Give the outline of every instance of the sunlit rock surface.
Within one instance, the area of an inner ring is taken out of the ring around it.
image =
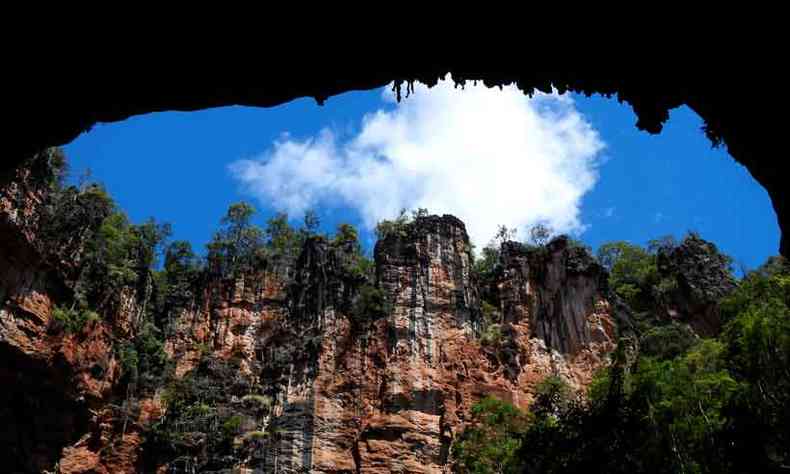
[[[3,194],[0,229],[4,238],[0,256],[0,381],[6,389],[0,397],[0,451],[20,472],[43,472],[57,465],[61,472],[318,472],[447,472],[451,463],[450,444],[469,420],[471,406],[486,395],[497,396],[525,409],[532,402],[536,385],[548,375],[560,375],[575,389],[582,390],[614,349],[620,316],[607,296],[605,272],[591,257],[562,238],[535,250],[511,242],[503,245],[502,266],[492,285],[498,339],[481,344],[481,333],[487,329],[482,315],[480,289],[471,269],[471,248],[463,223],[452,215],[420,217],[400,233],[379,241],[375,249],[375,279],[371,282],[346,270],[350,253],[319,238],[308,239],[297,262],[257,269],[232,280],[206,276],[189,304],[168,316],[165,350],[174,361],[173,376],[179,378],[197,374],[207,381],[216,412],[238,417],[238,428],[230,452],[212,452],[212,438],[219,430],[215,419],[190,433],[189,455],[174,457],[150,442],[152,427],[167,413],[164,386],[132,397],[121,383],[116,346],[132,338],[139,328],[139,295],[129,288],[119,295],[118,313],[70,335],[52,328],[52,305],[63,298],[65,272],[35,250],[35,224],[26,227],[15,217],[37,202],[35,192],[30,190],[24,199],[13,201]],[[385,316],[361,317],[353,311],[363,284],[372,284],[382,290],[387,304]],[[250,395],[267,399],[265,411],[250,404]]]

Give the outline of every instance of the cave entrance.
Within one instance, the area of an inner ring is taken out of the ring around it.
[[[747,269],[762,263],[779,236],[764,192],[720,150],[711,150],[698,118],[688,108],[676,111],[663,134],[656,138],[633,131],[630,111],[606,99],[542,94],[530,100],[514,89],[494,90],[440,84],[430,92],[418,87],[399,103],[387,89],[336,97],[321,109],[304,100],[275,109],[226,108],[187,113],[159,113],[97,128],[64,148],[73,170],[62,184],[76,186],[68,198],[86,195],[106,205],[108,216],[96,234],[105,239],[91,283],[98,294],[114,293],[118,303],[100,309],[114,319],[129,288],[140,305],[133,338],[113,347],[96,344],[89,358],[72,358],[65,367],[90,382],[109,373],[102,364],[115,355],[123,378],[145,365],[146,378],[119,385],[124,391],[107,394],[99,383],[96,398],[117,401],[107,412],[125,437],[129,413],[155,417],[155,403],[145,404],[166,382],[168,396],[182,397],[185,418],[173,417],[169,433],[222,433],[208,451],[222,453],[237,441],[249,447],[270,437],[289,447],[283,462],[295,464],[296,443],[311,447],[315,431],[315,379],[329,299],[345,303],[343,325],[355,347],[341,347],[332,362],[345,369],[349,352],[383,340],[386,354],[422,354],[427,367],[440,358],[431,318],[436,314],[474,334],[477,346],[505,347],[491,362],[508,366],[502,383],[517,383],[522,359],[512,351],[519,332],[513,330],[512,308],[497,296],[503,314],[482,324],[487,308],[472,299],[466,229],[484,261],[489,240],[527,240],[535,246],[506,246],[510,269],[526,261],[519,281],[546,287],[521,299],[519,322],[538,320],[536,353],[548,354],[547,348],[571,355],[582,338],[611,343],[613,322],[592,318],[597,330],[576,334],[567,328],[586,326],[588,314],[604,306],[601,266],[580,247],[598,247],[609,240],[629,240],[641,245],[665,234],[678,239],[689,229],[717,242]],[[454,400],[440,391],[422,387],[409,394],[375,382],[367,387],[384,413],[404,407],[441,419],[444,403]],[[390,235],[405,229],[401,218],[425,225],[426,232],[409,234],[413,241],[390,239],[389,293],[372,284],[369,254],[377,230]],[[100,319],[75,291],[48,329],[67,340]],[[262,231],[266,237],[266,264],[285,269],[286,289],[261,277],[251,284],[243,272],[256,268]],[[49,466],[58,459],[60,444],[70,444],[69,455],[90,455],[77,438],[78,425],[45,448],[36,463]],[[294,396],[288,406],[290,425],[285,431],[260,431],[277,409],[282,392]],[[390,315],[389,298],[404,284],[412,290],[399,296],[403,317],[396,325],[379,324],[375,337],[367,337],[371,326]],[[383,442],[398,442],[402,427],[385,426],[361,431],[360,436]],[[185,310],[201,326],[179,334],[170,310]],[[166,248],[172,266],[164,272],[153,272],[164,235],[177,241]],[[4,419],[38,409],[14,397]],[[351,449],[355,463],[376,457],[358,444]],[[386,363],[375,352],[357,378]],[[439,462],[445,463],[451,437],[442,429]],[[124,213],[135,223],[153,215],[161,225],[129,226]],[[343,285],[330,286],[326,268],[345,277]],[[363,282],[351,298],[345,283],[361,275]],[[268,378],[275,388],[263,387],[240,373]],[[301,450],[301,465],[311,467],[313,450]],[[165,298],[157,300],[158,277],[166,278]],[[257,461],[281,463],[278,449]],[[553,324],[570,312],[579,316],[566,325]],[[360,398],[353,383],[338,392]],[[728,189],[731,203],[710,199]],[[33,305],[9,318],[22,322]],[[11,452],[31,453],[31,447],[11,445]],[[571,234],[575,239],[548,240],[557,233]],[[578,303],[579,311],[565,311],[565,301]],[[79,421],[87,423],[88,411],[79,409]],[[69,401],[70,393],[51,394]],[[280,256],[293,259],[278,267]],[[95,430],[94,443],[106,434]],[[36,439],[38,428],[24,438]]]
[[[212,230],[232,202],[245,200],[257,207],[261,224],[279,212],[287,212],[292,223],[299,223],[306,210],[318,210],[322,230],[330,233],[345,220],[359,228],[366,248],[372,248],[376,221],[394,216],[403,208],[458,215],[466,224],[477,249],[486,245],[501,224],[518,231],[518,239],[528,239],[528,228],[540,221],[558,232],[570,233],[595,248],[605,241],[625,240],[644,245],[649,239],[695,231],[715,242],[735,258],[738,268],[754,268],[775,252],[780,235],[768,195],[743,167],[729,157],[724,147],[712,148],[704,133],[702,120],[686,106],[673,110],[662,134],[652,135],[636,130],[632,108],[601,96],[537,94],[532,100],[512,86],[499,90],[468,83],[463,91],[447,81],[430,88],[403,89],[400,103],[391,87],[334,96],[319,107],[307,97],[274,108],[224,107],[192,112],[163,112],[129,118],[124,122],[101,124],[64,147],[71,164],[71,183],[102,181],[135,222],[151,217],[174,224],[174,238],[188,240],[199,250],[210,240]],[[729,199],[719,198],[725,189]]]

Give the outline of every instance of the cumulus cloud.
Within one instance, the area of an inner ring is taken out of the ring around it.
[[[454,87],[450,81],[445,81],[430,89],[417,84],[413,94],[395,105],[392,91],[384,91],[382,108],[363,117],[359,132],[352,136],[342,137],[327,129],[312,137],[297,139],[285,135],[259,157],[233,162],[229,170],[246,191],[268,206],[298,215],[308,209],[329,205],[349,206],[357,211],[366,227],[372,229],[379,220],[396,216],[401,208],[426,208],[433,213],[451,213],[465,221],[473,242],[480,247],[488,242],[500,224],[517,228],[521,237],[527,237],[526,228],[538,222],[546,223],[557,232],[580,233],[586,228],[580,218],[581,198],[596,184],[599,155],[605,145],[599,135],[577,110],[571,98],[552,94],[540,94],[530,99],[514,87],[506,87],[502,90],[469,85],[463,89]]]

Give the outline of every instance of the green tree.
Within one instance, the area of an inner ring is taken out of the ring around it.
[[[212,270],[224,276],[232,276],[240,272],[246,271],[255,266],[263,245],[263,231],[252,223],[252,219],[256,212],[250,204],[243,202],[231,204],[226,214],[221,220],[221,228],[214,236],[211,242],[207,245],[209,264]]]
[[[164,263],[164,284],[160,289],[164,300],[161,307],[163,313],[162,317],[167,316],[167,312],[180,307],[185,307],[192,298],[192,285],[197,279],[201,271],[200,262],[188,241],[174,241],[166,247]]]
[[[652,296],[652,286],[659,281],[655,257],[640,247],[625,241],[607,243],[599,247],[597,257],[599,261],[609,272],[609,285],[619,295],[636,311],[646,311],[654,308],[654,302]]]
[[[481,474],[494,473],[521,473],[523,465],[518,455],[522,442],[522,434],[527,431],[530,421],[529,416],[511,404],[492,397],[486,397],[472,407],[472,424],[459,437],[452,446],[452,453],[456,463],[455,468],[457,472]]]
[[[412,221],[407,213],[407,209],[403,208],[395,219],[391,220],[384,219],[376,224],[375,232],[378,240],[384,240],[390,236],[402,238],[406,236],[406,226]]]
[[[480,257],[474,259],[473,268],[473,272],[481,279],[486,279],[492,274],[499,263],[500,255],[500,251],[494,246],[489,244],[489,245],[483,248]]]
[[[301,250],[303,242],[298,233],[288,222],[288,213],[278,213],[268,220],[265,232],[267,240],[267,244],[273,256],[283,259],[295,258]]]
[[[346,223],[340,223],[337,227],[333,241],[337,245],[344,245],[350,243],[354,244],[358,244],[358,234],[357,230],[353,225]]]
[[[723,319],[727,321],[722,336],[727,348],[727,356],[730,372],[743,386],[738,398],[731,408],[733,420],[729,430],[730,438],[735,446],[733,457],[737,462],[742,459],[750,459],[764,471],[774,470],[790,462],[790,273],[780,269],[776,272],[753,272],[743,280],[736,291],[721,303]]]

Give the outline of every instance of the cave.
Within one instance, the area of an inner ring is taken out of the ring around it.
[[[229,105],[274,107],[306,96],[321,104],[329,98],[348,91],[376,89],[393,83],[398,95],[407,96],[416,82],[432,86],[449,74],[460,88],[470,82],[481,82],[489,88],[514,84],[525,94],[555,90],[587,95],[600,94],[630,105],[637,118],[635,126],[649,134],[659,134],[672,109],[686,105],[705,121],[704,131],[712,146],[723,146],[769,193],[781,232],[779,253],[790,257],[790,197],[785,184],[786,161],[776,155],[779,134],[767,132],[764,123],[754,118],[770,116],[771,101],[760,102],[735,91],[753,90],[766,78],[743,71],[733,73],[722,68],[708,70],[704,64],[680,72],[648,74],[626,69],[573,66],[569,60],[562,68],[538,60],[522,66],[512,61],[482,63],[469,59],[428,66],[392,59],[386,66],[365,68],[348,66],[304,71],[289,64],[272,62],[266,71],[232,71],[216,78],[201,74],[213,65],[205,62],[190,68],[174,65],[158,64],[150,80],[124,74],[138,66],[143,73],[153,72],[153,65],[109,63],[103,65],[87,60],[79,77],[66,76],[55,81],[34,68],[12,88],[15,99],[7,113],[22,124],[9,138],[12,146],[0,164],[0,187],[11,180],[17,167],[31,155],[51,146],[67,144],[99,123],[122,121],[130,117],[158,111],[191,111]],[[454,403],[427,389],[413,391],[414,400],[393,395],[381,396],[382,413],[405,406],[414,411],[436,417],[443,461],[447,459],[446,416],[457,416],[443,405]],[[563,285],[571,278],[584,293],[585,308],[578,314],[595,312],[595,292],[600,290],[598,270],[585,267],[579,269],[568,263],[573,257],[562,242],[556,253],[562,257]],[[76,442],[80,433],[87,430],[88,416],[84,406],[74,407],[71,399],[57,393],[51,397],[61,403],[55,408],[77,412],[79,424],[56,420],[71,431],[57,434],[56,444],[88,450]],[[505,381],[514,383],[521,364],[515,331],[505,331],[502,354],[493,354],[494,361],[510,370]],[[301,360],[291,352],[268,350],[255,346],[249,359],[265,367],[271,379],[286,377],[277,360]],[[424,286],[419,278],[429,279],[419,271],[423,262],[393,244],[390,253],[404,260],[390,266],[407,269],[414,282],[410,305],[417,308],[417,298]],[[301,443],[312,443],[314,413],[295,402],[290,406],[305,438],[285,438],[285,443],[296,453]],[[400,444],[405,427],[383,424],[369,426],[359,434],[359,440]],[[450,296],[439,295],[434,298],[447,305],[446,313],[472,320],[465,299],[470,296],[459,290]],[[409,342],[417,336],[430,342],[434,336],[428,331],[404,326],[392,335],[384,324],[376,335]],[[565,328],[542,327],[545,346],[571,353],[577,349],[561,346],[570,336]],[[447,241],[462,240],[460,227],[444,215],[431,233]],[[529,313],[525,308],[536,304],[514,284],[506,302],[511,313]],[[530,268],[550,265],[529,263],[530,256],[514,255],[510,264],[513,279],[530,279]],[[273,304],[267,310],[277,317],[286,310],[257,294],[250,296],[242,294],[239,313],[247,311],[245,304]],[[305,342],[299,349],[320,340],[314,333],[292,334],[284,332],[272,340]],[[361,441],[350,447],[354,459],[347,462],[348,472],[360,465],[360,456],[376,461],[378,455],[360,450]],[[591,340],[599,338],[609,344],[611,325],[608,321],[583,338]],[[103,366],[85,363],[83,369],[95,379],[104,377]],[[235,338],[251,327],[245,319],[228,331]],[[468,400],[496,388],[480,386],[465,394]],[[555,308],[559,295],[541,296],[543,306]],[[335,388],[343,396],[361,388],[351,384]],[[303,319],[310,320],[324,310],[308,308]],[[301,383],[308,385],[316,375],[305,369]],[[315,388],[305,394],[306,406],[314,403]],[[310,298],[323,305],[325,281],[320,282],[321,296]],[[208,367],[234,374],[237,366]],[[627,320],[613,304],[612,319]],[[305,272],[305,289],[309,284],[318,272]],[[433,247],[424,243],[422,253],[430,258]],[[432,346],[427,345],[426,360],[433,364]],[[59,452],[46,453],[48,464],[57,459]],[[19,396],[8,402],[21,406],[27,402]],[[538,319],[560,320],[547,311]],[[93,441],[107,434],[94,429]],[[670,70],[670,62],[653,66],[654,72],[662,66]],[[313,465],[312,457],[302,461],[303,466]],[[40,409],[33,403],[25,413]],[[323,330],[322,322],[309,330]],[[379,387],[383,395],[388,388],[384,383]],[[454,260],[447,267],[463,266]],[[458,276],[456,286],[466,288]],[[458,245],[442,244],[444,248],[454,248]],[[237,382],[227,375],[228,384]],[[311,359],[304,367],[317,363]],[[406,363],[402,373],[409,373]],[[29,390],[41,388],[31,384]],[[94,79],[84,80],[89,73]],[[389,353],[391,348],[378,350]]]

